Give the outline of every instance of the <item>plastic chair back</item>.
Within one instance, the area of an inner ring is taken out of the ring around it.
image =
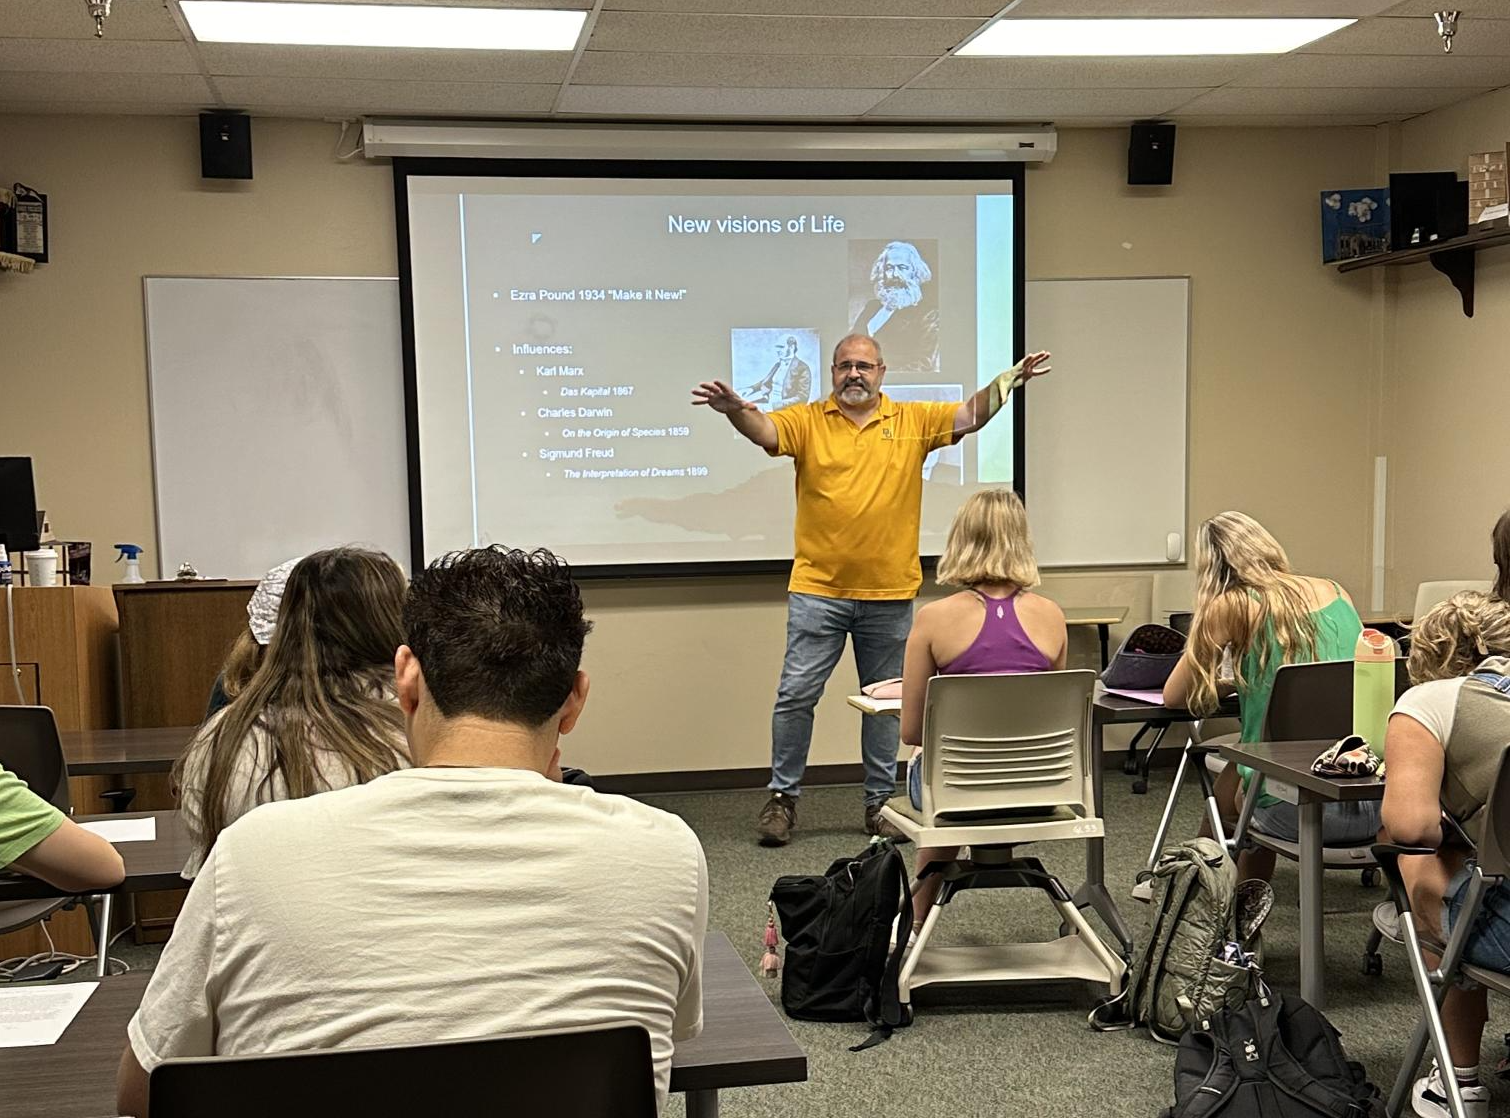
[[[1478,864],[1486,875],[1510,876],[1510,746],[1507,746],[1500,763],[1493,790],[1486,805],[1477,855]]]
[[[50,708],[43,706],[0,706],[0,766],[17,776],[38,795],[66,814],[72,811],[66,764],[54,715]]]
[[[1277,671],[1265,716],[1263,741],[1339,740],[1352,732],[1353,661],[1348,660],[1283,665]]]
[[[959,819],[1041,812],[1066,807],[1087,818],[1094,815],[1089,752],[1091,702],[1096,676],[1091,670],[1077,670],[1009,675],[940,675],[930,679],[925,702],[923,734],[923,811],[926,819]]]
[[[561,1118],[656,1118],[655,1080],[648,1032],[639,1024],[409,1046],[336,1049],[283,1054],[167,1060],[152,1070],[149,1080],[148,1118],[326,1118],[340,1114],[377,1118],[411,1118],[415,1115],[538,1114]]]
[[[1487,580],[1444,580],[1419,583],[1412,616],[1412,622],[1419,622],[1432,608],[1461,591],[1468,590],[1476,590],[1488,593],[1492,591],[1492,583]]]

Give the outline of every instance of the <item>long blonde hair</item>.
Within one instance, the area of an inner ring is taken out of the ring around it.
[[[1468,675],[1485,657],[1510,655],[1510,603],[1495,595],[1469,590],[1460,592],[1435,606],[1413,625],[1408,663],[1411,684]]]
[[[1194,613],[1187,646],[1193,671],[1188,707],[1195,713],[1208,713],[1218,708],[1217,677],[1224,650],[1230,648],[1238,686],[1245,684],[1242,661],[1271,627],[1283,663],[1304,662],[1315,657],[1317,634],[1310,602],[1278,541],[1257,521],[1241,512],[1227,511],[1202,523],[1197,535],[1197,583]],[[1258,670],[1265,673],[1271,668],[1272,644],[1262,641]],[[1226,641],[1220,644],[1214,634],[1217,613],[1225,614]]]
[[[972,493],[959,508],[951,525],[944,550],[937,563],[936,580],[940,585],[969,587],[985,583],[1009,583],[1021,590],[1031,589],[1040,581],[1024,506],[1017,494],[1010,489],[994,488]]]
[[[264,658],[264,647],[258,643],[249,628],[243,628],[233,642],[222,666],[220,674],[221,690],[228,701],[236,698],[252,679]]]
[[[174,784],[182,788],[192,758],[194,771],[202,780],[197,817],[189,816],[191,835],[202,857],[207,855],[221,830],[230,823],[230,804],[241,799],[234,787],[239,758],[254,727],[266,734],[269,767],[251,797],[260,802],[280,775],[290,798],[302,798],[325,789],[316,760],[317,748],[336,752],[361,783],[396,769],[404,760],[397,747],[404,723],[397,704],[383,695],[392,679],[394,653],[403,640],[402,609],[406,581],[401,570],[388,555],[356,548],[337,548],[311,554],[300,561],[289,576],[273,637],[255,673],[213,726],[175,763]]]

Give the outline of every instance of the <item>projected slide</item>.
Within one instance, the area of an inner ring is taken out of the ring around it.
[[[689,402],[698,381],[721,379],[763,410],[806,405],[830,395],[832,349],[851,331],[877,337],[888,369],[883,390],[895,400],[961,401],[1013,363],[1013,305],[1021,268],[1013,256],[1014,200],[1009,182],[748,181],[467,178],[410,175],[408,193],[420,489],[425,556],[473,545],[549,546],[579,565],[785,559],[792,555],[793,465],[746,442],[722,416]],[[925,464],[923,552],[938,551],[954,509],[972,487],[1013,483],[1013,417],[1002,413],[980,434],[932,454]]]

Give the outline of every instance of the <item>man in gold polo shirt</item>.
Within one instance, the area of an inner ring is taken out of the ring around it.
[[[796,822],[796,804],[810,746],[814,708],[850,636],[862,685],[899,675],[921,573],[918,550],[923,462],[929,453],[981,428],[998,410],[1013,386],[1047,370],[1047,353],[1032,354],[965,402],[895,402],[880,392],[886,369],[878,343],[866,334],[844,337],[833,353],[831,397],[765,414],[721,382],[705,382],[693,391],[694,401],[726,415],[740,433],[771,455],[793,457],[796,471],[795,557],[790,581],[786,652],[773,716],[771,797],[759,815],[758,834],[762,845],[785,845]],[[865,718],[861,723],[866,832],[873,834],[891,831],[879,818],[880,808],[894,792],[898,729],[895,719]]]

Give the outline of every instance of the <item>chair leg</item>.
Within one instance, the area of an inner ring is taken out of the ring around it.
[[[1171,724],[1166,722],[1157,725],[1155,736],[1139,762],[1137,779],[1133,782],[1132,789],[1133,793],[1141,795],[1147,793],[1149,773],[1152,759],[1163,740]]]
[[[1054,900],[1054,905],[1059,912],[1063,923],[1069,925],[1073,931],[1089,948],[1107,970],[1108,977],[1109,995],[1115,997],[1121,993],[1126,973],[1126,964],[1123,959],[1113,953],[1072,902]]]
[[[1151,871],[1157,862],[1167,837],[1176,803],[1191,759],[1191,748],[1187,745],[1182,751],[1165,806],[1145,867]]]
[[[936,904],[931,907],[917,936],[907,954],[898,977],[899,1000],[902,1005],[910,1004],[910,987],[911,979],[928,941],[940,916],[943,906]]]
[[[1214,839],[1222,846],[1227,847],[1228,843],[1220,811],[1215,798],[1214,783],[1205,765],[1205,757],[1199,754],[1192,758],[1196,767],[1198,779],[1201,785],[1209,821],[1211,825]]]
[[[1122,765],[1125,775],[1135,775],[1139,772],[1138,745],[1152,724],[1148,723],[1142,723],[1134,734],[1129,743],[1126,756]]]
[[[114,893],[97,894],[98,908],[97,933],[97,977],[104,978],[109,976],[109,953],[111,920],[113,909]]]
[[[1453,1065],[1440,1015],[1439,1007],[1449,988],[1447,982],[1437,987],[1427,969],[1413,920],[1403,914],[1400,925],[1405,944],[1409,969],[1423,1009],[1422,1019],[1415,1032],[1407,1056],[1390,1097],[1390,1115],[1397,1115],[1409,1094],[1428,1037],[1442,1073],[1441,1077],[1447,1092],[1450,1112],[1455,1116],[1465,1116],[1464,1102],[1453,1069]]]

